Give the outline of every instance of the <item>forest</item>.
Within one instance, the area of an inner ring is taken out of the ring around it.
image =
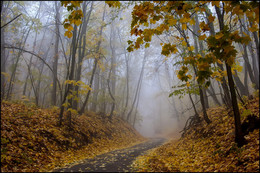
[[[259,1],[1,1],[1,171],[6,172],[89,172],[94,171],[127,172],[131,171],[144,172],[259,172],[259,130],[260,126],[259,113]]]

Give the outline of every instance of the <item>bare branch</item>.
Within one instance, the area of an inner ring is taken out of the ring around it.
[[[23,14],[20,14],[14,18],[10,21],[2,26],[1,25],[1,30],[3,28],[16,19]]]

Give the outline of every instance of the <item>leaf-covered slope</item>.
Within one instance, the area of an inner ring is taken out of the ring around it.
[[[22,104],[24,103],[14,104],[9,102],[3,101],[1,105],[1,171],[5,172],[24,171],[48,171],[55,167],[64,165],[81,159],[94,157],[94,156],[114,149],[128,146],[144,140],[137,132],[124,121],[122,119],[115,117],[110,120],[104,116],[91,113],[79,116],[75,114],[72,118],[72,126],[70,129],[65,124],[62,128],[57,127],[58,122],[58,110],[52,109],[40,109],[33,106]]]
[[[245,136],[248,143],[239,149],[234,141],[235,136],[234,133],[234,121],[233,116],[228,115],[228,112],[222,107],[210,108],[207,112],[213,122],[208,126],[204,121],[201,125],[191,129],[187,132],[186,136],[178,140],[173,140],[162,146],[149,152],[148,155],[140,156],[133,165],[141,171],[172,172],[178,171],[179,172],[198,172],[215,172],[213,171],[222,172],[259,172],[259,129],[256,129]],[[259,118],[259,99],[258,97],[247,102],[247,107],[251,113],[255,115]],[[249,111],[245,111],[241,106],[242,122],[244,122],[248,116]]]

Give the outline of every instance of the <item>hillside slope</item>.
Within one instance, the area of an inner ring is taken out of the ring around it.
[[[184,137],[178,140],[173,140],[158,148],[150,151],[147,155],[138,157],[133,166],[141,172],[184,172],[252,172],[259,172],[259,129],[254,130],[250,132],[245,137],[248,143],[239,149],[234,141],[235,136],[234,133],[234,120],[232,115],[229,115],[225,108],[221,107],[216,108],[212,108],[207,111],[212,123],[208,125],[204,122],[198,126],[191,128]],[[246,122],[250,119],[251,115],[256,115],[259,121],[259,98],[247,101],[246,107],[249,109],[246,110],[240,105],[241,116],[242,122]],[[259,123],[258,121],[258,128],[259,128]]]
[[[76,115],[72,115],[72,125],[70,129],[67,125],[62,126],[61,128],[57,127],[58,121],[58,109],[40,109],[32,105],[27,105],[23,103],[14,104],[9,102],[3,101],[1,105],[1,171],[4,172],[28,172],[49,171],[60,166],[87,158],[91,158],[98,154],[104,153],[114,149],[130,146],[145,140],[142,136],[123,120],[117,117],[113,117],[110,121],[107,117],[93,113],[89,113],[80,116]]]

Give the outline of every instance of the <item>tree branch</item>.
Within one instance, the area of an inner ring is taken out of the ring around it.
[[[14,18],[10,21],[2,26],[1,25],[1,30],[3,28],[16,19],[23,14],[20,14]]]
[[[38,58],[50,69],[53,74],[54,74],[54,71],[53,70],[47,62],[42,58],[38,55],[34,53],[21,48],[16,47],[9,45],[8,46],[4,46],[4,48],[11,49],[17,49],[22,51],[33,55]],[[56,79],[58,83],[59,88],[61,91],[61,86],[59,81],[57,77],[56,78]]]

